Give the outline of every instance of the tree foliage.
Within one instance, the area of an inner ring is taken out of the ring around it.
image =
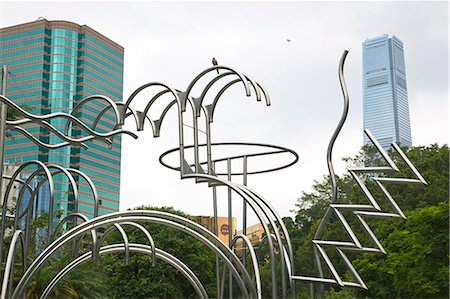
[[[184,277],[174,268],[160,260],[156,260],[156,264],[153,268],[150,255],[134,254],[130,255],[129,265],[125,265],[123,254],[114,254],[102,257],[102,264],[107,277],[108,292],[106,297],[115,298],[185,298],[198,297],[194,289]],[[215,297],[215,254],[201,242],[181,231],[167,226],[150,224],[143,224],[153,237],[157,248],[165,250],[186,264],[197,276],[204,286],[209,296]],[[143,233],[131,227],[124,226],[131,242],[148,243]],[[152,209],[172,213],[180,216],[187,217],[185,213],[167,207],[159,208],[143,206],[136,209]],[[109,243],[121,242],[120,236],[116,233],[107,238]]]
[[[405,153],[427,181],[428,186],[385,184],[407,217],[406,221],[394,219],[388,220],[368,220],[369,225],[386,250],[388,255],[367,253],[353,256],[353,264],[368,286],[368,291],[349,289],[330,289],[326,298],[347,298],[362,297],[385,298],[448,298],[449,232],[449,150],[447,145],[441,146],[434,144],[426,147],[414,147],[410,149],[404,149]],[[324,177],[321,182],[315,182],[312,193],[303,193],[296,204],[295,228],[299,231],[292,234],[293,243],[298,244],[295,254],[296,267],[301,274],[316,275],[311,242],[319,223],[330,203],[331,189],[329,177]],[[363,194],[350,175],[344,175],[337,178],[339,191],[338,203],[365,203]],[[365,146],[355,158],[344,158],[350,166],[365,164],[380,166],[383,161],[373,148]],[[348,240],[348,236],[336,217],[329,220],[323,235],[323,239],[334,240]],[[412,177],[412,172],[394,151],[388,152],[400,169],[398,173],[385,175],[391,177]],[[385,210],[393,211],[379,189],[366,177],[365,182],[369,189]],[[345,217],[352,227],[356,229],[356,233],[363,245],[372,246],[370,239],[364,235],[360,225],[350,213]],[[352,277],[336,253],[329,251],[330,258],[336,263],[339,274],[347,278]],[[301,293],[301,297],[308,296],[306,291]]]

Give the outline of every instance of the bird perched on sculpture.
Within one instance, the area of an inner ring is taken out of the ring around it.
[[[212,64],[215,66],[219,65],[218,64],[217,60],[213,57],[212,60]],[[217,68],[217,72],[219,75],[219,71]]]

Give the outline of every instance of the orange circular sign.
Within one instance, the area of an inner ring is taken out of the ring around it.
[[[229,231],[229,228],[227,224],[223,224],[220,229],[221,233],[224,235],[228,235]]]

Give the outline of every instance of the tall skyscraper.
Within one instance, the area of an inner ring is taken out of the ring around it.
[[[401,145],[412,146],[411,132],[407,90],[403,44],[401,40],[395,36],[390,37],[385,34],[380,36],[368,39],[363,44],[363,118],[364,128],[369,129],[375,137],[385,149],[389,148],[391,143],[395,142]],[[366,136],[364,136],[364,145],[370,142]]]
[[[7,65],[9,71],[7,97],[19,105],[26,105],[31,113],[40,115],[58,112],[69,113],[79,101],[88,96],[99,94],[107,96],[115,101],[122,100],[123,90],[123,68],[124,48],[87,26],[65,21],[51,21],[40,19],[36,21],[0,29],[0,65]],[[70,147],[50,150],[37,146],[18,132],[7,139],[5,151],[5,163],[11,165],[33,160],[39,160],[47,164],[56,164],[77,169],[87,174],[96,185],[100,201],[99,215],[119,210],[121,147],[121,136],[114,136],[112,147],[100,141],[87,142],[89,149]],[[55,209],[66,211],[71,210],[73,206],[69,196],[71,189],[66,179],[60,174],[55,180],[56,189],[60,191],[55,194]],[[91,190],[83,178],[76,177],[79,181],[79,212],[93,217],[94,207]],[[77,117],[88,123],[93,121],[104,106],[99,102],[93,102],[77,113]],[[45,128],[38,127],[28,129],[36,137],[44,143],[57,143],[58,139]],[[111,115],[106,115],[99,127],[98,131],[113,130],[114,120]],[[62,131],[65,121],[61,119],[54,119],[51,123]]]

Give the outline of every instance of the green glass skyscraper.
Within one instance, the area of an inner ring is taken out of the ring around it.
[[[87,26],[65,21],[51,21],[40,19],[36,21],[0,29],[0,65],[7,65],[9,71],[7,97],[18,104],[27,106],[30,113],[40,115],[58,112],[69,113],[80,100],[92,95],[104,95],[115,101],[121,101],[123,92],[123,68],[124,48]],[[5,148],[5,163],[10,165],[32,160],[39,160],[47,164],[56,164],[77,169],[87,174],[93,181],[97,189],[100,201],[99,215],[119,210],[121,147],[121,136],[114,136],[112,147],[101,141],[86,142],[90,149],[70,147],[50,150],[37,146],[22,135],[14,133],[7,140]],[[79,178],[79,212],[91,217],[95,214],[91,190],[83,178]],[[61,177],[55,179],[56,188],[60,192],[55,194],[55,208],[64,211],[69,211],[73,204],[67,194],[71,191],[67,182]],[[76,116],[87,122],[93,121],[102,109],[101,105],[94,103],[79,112]],[[55,143],[54,137],[46,128],[34,127],[27,130],[41,141],[48,143]],[[98,131],[106,131],[114,128],[114,119],[106,114],[105,121],[101,122]],[[51,124],[60,129],[65,121],[56,118]],[[45,202],[39,202],[40,208],[45,208]]]

